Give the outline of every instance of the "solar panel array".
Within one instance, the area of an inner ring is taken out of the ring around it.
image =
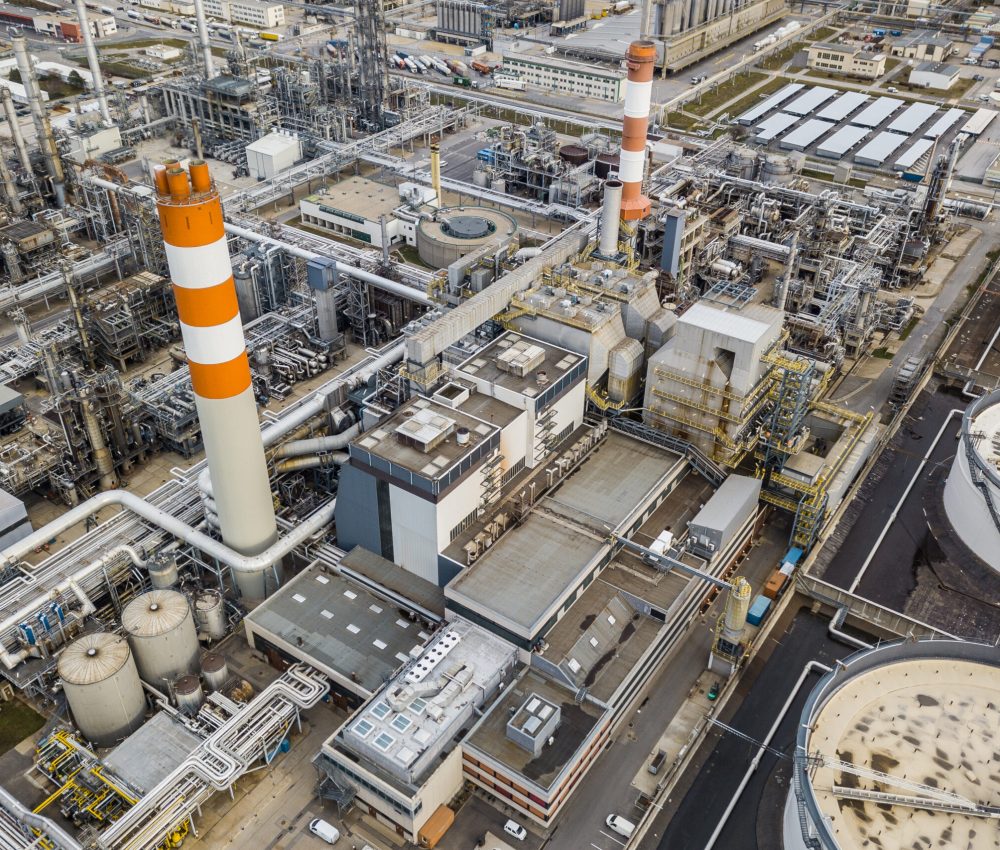
[[[980,109],[970,119],[970,113],[957,107],[942,111],[934,104],[885,96],[872,97],[860,91],[842,91],[826,86],[809,86],[792,82],[735,119],[735,123],[752,126],[751,136],[759,145],[774,142],[783,150],[806,151],[820,157],[839,160],[852,156],[855,163],[870,166],[909,170],[923,162],[939,138],[954,129],[975,135],[982,133],[998,113],[989,109]],[[908,142],[910,146],[894,160],[894,155]]]

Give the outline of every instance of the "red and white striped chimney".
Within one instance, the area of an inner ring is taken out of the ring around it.
[[[628,72],[626,85],[622,142],[620,154],[619,179],[623,183],[621,207],[621,219],[627,221],[641,220],[651,212],[651,201],[641,194],[646,161],[646,146],[653,74],[656,56],[655,42],[644,40],[631,42],[626,55]]]
[[[249,556],[267,549],[277,538],[273,503],[224,225],[221,201],[204,161],[191,161],[190,174],[175,162],[154,169],[158,213],[189,366],[223,541],[233,549]],[[236,574],[239,590],[247,600],[258,600],[266,596],[266,572]]]

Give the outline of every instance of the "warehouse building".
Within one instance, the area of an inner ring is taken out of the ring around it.
[[[263,0],[204,0],[205,13],[210,17],[239,24],[245,24],[265,28],[279,27],[285,25],[285,11],[282,3],[263,2]]]
[[[894,40],[889,48],[892,56],[920,61],[942,62],[952,55],[954,50],[954,42],[949,38],[940,34],[936,34],[926,30],[919,30],[907,36]]]
[[[882,54],[863,51],[859,46],[822,42],[816,42],[809,46],[807,63],[809,68],[862,79],[873,80],[885,73],[886,57]]]
[[[393,211],[400,205],[399,194],[397,188],[355,176],[329,187],[322,188],[317,192],[301,200],[299,206],[303,224],[378,247],[398,242],[401,238],[399,221],[393,216]]]
[[[517,73],[527,84],[563,93],[615,102],[621,101],[624,96],[625,75],[619,72],[545,56],[525,56],[506,54],[503,59],[503,70]]]
[[[960,72],[957,66],[942,63],[926,61],[911,69],[908,80],[911,85],[943,91],[950,90],[958,81]]]

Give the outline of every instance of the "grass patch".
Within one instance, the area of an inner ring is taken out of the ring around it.
[[[689,102],[685,106],[686,111],[702,116],[706,116],[737,96],[742,92],[755,86],[765,80],[767,75],[760,72],[754,72],[747,74],[737,74],[728,80]]]
[[[872,356],[880,359],[891,360],[894,356],[892,352],[889,351],[887,347],[883,346],[873,350]]]
[[[670,112],[667,116],[667,126],[671,128],[686,131],[690,131],[696,127],[700,126],[700,122],[694,117],[681,112]]]
[[[1000,248],[987,252],[985,266],[976,279],[974,283],[970,285],[969,290],[974,293],[984,284],[994,265],[1000,257]]]
[[[977,82],[970,77],[961,77],[949,90],[944,90],[911,85],[902,81],[894,83],[900,90],[927,96],[944,98],[946,99],[963,97]]]
[[[791,61],[794,56],[806,46],[804,42],[796,42],[769,56],[758,63],[758,67],[764,70],[774,71],[779,69]]]
[[[38,731],[45,724],[45,718],[17,699],[0,705],[0,754],[5,753],[14,747],[23,740]]]
[[[900,341],[906,340],[918,323],[919,317],[913,315],[909,321],[902,329],[899,334]]]
[[[814,169],[803,168],[801,171],[802,176],[829,182],[833,182],[833,176],[826,172]]]
[[[128,63],[117,61],[113,62],[101,61],[101,67],[105,74],[133,79],[142,79],[149,76],[149,72],[134,66]]]
[[[832,27],[823,27],[810,34],[806,39],[810,42],[819,42],[828,41],[837,34],[837,29]]]
[[[435,271],[438,271],[427,265],[420,257],[416,247],[406,244],[404,244],[392,250],[401,257],[404,262],[410,265]]]
[[[886,57],[885,67],[886,71],[886,75],[892,71],[901,64],[903,60],[898,58],[890,57]]]
[[[177,38],[143,38],[130,40],[108,43],[101,46],[110,49],[135,49],[147,47],[155,45],[164,45],[174,47],[180,49],[185,49],[190,45],[188,41]]]
[[[772,79],[748,94],[736,103],[731,104],[728,110],[732,116],[736,117],[747,111],[761,100],[761,96],[769,95],[777,91],[788,84],[789,80],[782,77]]]

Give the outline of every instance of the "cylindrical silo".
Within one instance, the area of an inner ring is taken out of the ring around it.
[[[726,631],[737,635],[741,635],[746,625],[748,611],[752,592],[750,584],[743,577],[738,577],[733,582],[727,598],[724,623]]]
[[[223,596],[219,591],[210,589],[199,591],[194,600],[194,613],[199,633],[206,638],[213,640],[219,640],[225,637],[227,624]]]
[[[200,708],[204,700],[204,692],[199,678],[195,675],[184,675],[174,683],[174,694],[178,710],[193,717]]]
[[[210,691],[220,691],[225,685],[229,679],[228,665],[225,657],[217,653],[209,652],[202,657],[201,665],[202,675],[206,685]]]
[[[200,649],[191,608],[185,595],[172,590],[154,590],[136,597],[122,612],[122,624],[129,640],[140,676],[151,685],[161,688],[165,682],[196,670]]]
[[[178,568],[175,554],[167,552],[160,552],[148,559],[146,567],[150,578],[152,589],[168,589],[174,587],[178,580]]]
[[[601,213],[598,252],[601,256],[612,258],[618,254],[618,242],[620,230],[620,215],[622,191],[623,184],[617,180],[607,180],[604,185],[604,195]]]
[[[126,640],[120,636],[108,633],[94,633],[81,637],[67,646],[59,657],[57,668],[72,715],[77,727],[86,739],[96,746],[110,746],[118,743],[142,725],[145,711],[145,699],[135,662]]]

